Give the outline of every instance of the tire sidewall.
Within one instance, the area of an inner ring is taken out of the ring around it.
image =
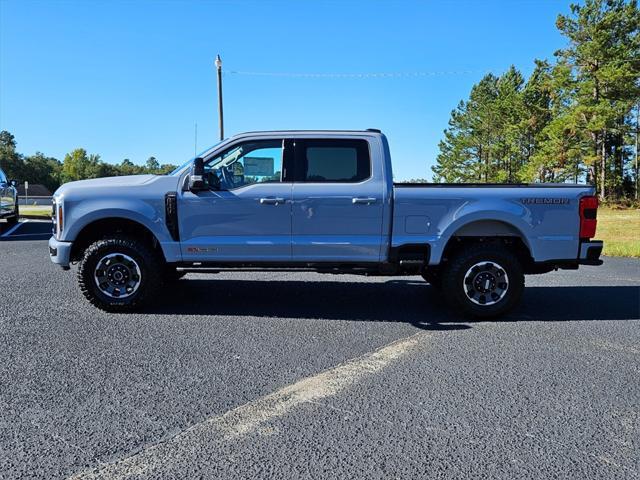
[[[144,247],[131,240],[114,238],[99,241],[93,244],[88,248],[82,261],[78,272],[80,284],[84,294],[95,306],[112,311],[125,311],[142,304],[149,294],[154,288],[158,274],[153,255]],[[103,293],[95,282],[94,273],[99,261],[105,256],[113,253],[119,253],[132,257],[137,264],[140,271],[140,284],[137,290],[132,295],[120,299],[111,297]]]
[[[512,309],[520,300],[524,287],[524,277],[522,268],[516,256],[507,250],[503,251],[498,247],[490,247],[477,248],[473,251],[462,255],[453,261],[443,278],[443,288],[448,301],[456,308],[466,315],[479,318],[489,318],[501,315]],[[464,278],[468,270],[474,265],[483,261],[494,262],[504,269],[509,279],[509,287],[504,297],[494,305],[478,305],[470,300],[464,287]]]

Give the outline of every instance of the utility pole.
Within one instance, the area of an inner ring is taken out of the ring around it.
[[[218,104],[219,122],[220,140],[224,140],[224,133],[223,110],[222,83],[222,63],[219,53],[215,60],[215,65],[217,72],[217,82]]]

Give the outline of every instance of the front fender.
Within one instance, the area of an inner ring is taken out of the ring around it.
[[[87,199],[76,202],[64,200],[64,224],[61,241],[72,242],[86,226],[98,220],[113,218],[121,218],[137,222],[150,230],[161,244],[173,241],[165,225],[164,216],[164,205],[163,201],[151,202],[136,199]]]

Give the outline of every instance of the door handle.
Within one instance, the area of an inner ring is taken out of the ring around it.
[[[285,202],[284,198],[276,197],[271,197],[269,198],[260,198],[259,203],[265,205],[276,205],[285,203]]]
[[[352,204],[364,204],[369,205],[376,202],[376,198],[370,197],[354,197],[356,198],[352,198]]]

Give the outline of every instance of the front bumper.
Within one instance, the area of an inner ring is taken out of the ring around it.
[[[49,251],[50,257],[52,262],[59,265],[65,269],[69,268],[72,243],[70,242],[64,242],[58,241],[53,235],[48,242],[49,247]]]
[[[592,240],[588,241],[581,242],[580,247],[580,252],[578,260],[580,265],[602,265],[603,261],[599,259],[602,252],[603,246],[603,241],[597,240]]]

